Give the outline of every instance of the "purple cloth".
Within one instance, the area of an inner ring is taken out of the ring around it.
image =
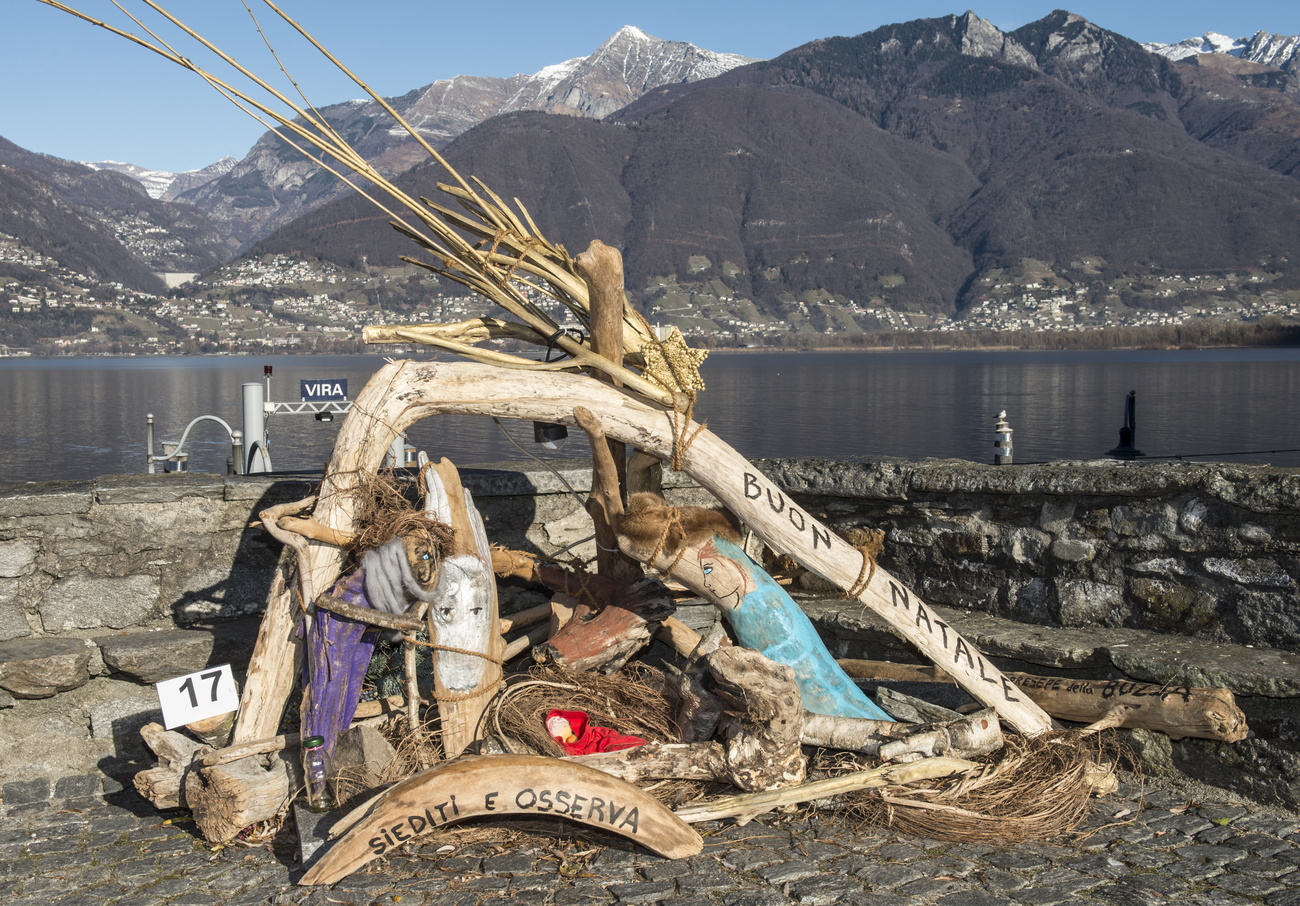
[[[314,613],[305,617],[300,633],[306,628],[306,621],[312,621],[303,666],[303,699],[300,716],[302,738],[317,735],[324,737],[324,750],[332,756],[338,734],[349,727],[355,713],[365,677],[379,633],[368,625],[317,608]],[[370,609],[371,605],[364,593],[364,571],[360,567],[349,576],[339,578],[330,593],[349,604]]]

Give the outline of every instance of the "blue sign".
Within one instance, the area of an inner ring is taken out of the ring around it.
[[[347,397],[347,379],[313,379],[300,381],[300,399],[305,402],[346,401]]]

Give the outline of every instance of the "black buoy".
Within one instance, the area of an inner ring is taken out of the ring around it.
[[[1125,407],[1124,424],[1120,431],[1120,440],[1118,446],[1108,451],[1107,455],[1123,459],[1132,459],[1146,455],[1136,448],[1136,419],[1135,415],[1136,405],[1136,392],[1131,390],[1126,398]]]

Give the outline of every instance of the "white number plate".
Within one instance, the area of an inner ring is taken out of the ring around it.
[[[237,710],[239,705],[239,696],[230,664],[224,664],[183,676],[158,682],[156,688],[163,714],[165,729],[170,729],[200,720]]]

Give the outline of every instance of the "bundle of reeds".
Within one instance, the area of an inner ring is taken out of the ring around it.
[[[242,89],[197,64],[115,0],[114,4],[148,35],[146,39],[91,16],[59,0],[37,0],[145,48],[194,73],[306,157],[350,186],[391,218],[392,226],[408,237],[428,256],[402,259],[469,288],[504,309],[511,319],[479,318],[457,323],[367,329],[366,342],[414,342],[452,351],[479,362],[529,370],[587,369],[605,374],[638,395],[667,407],[689,402],[697,375],[676,375],[665,367],[644,375],[623,365],[644,366],[643,348],[660,345],[649,323],[624,300],[622,323],[623,357],[615,362],[593,351],[590,340],[592,312],[589,286],[566,249],[543,236],[525,207],[514,198],[515,210],[477,178],[465,179],[384,99],[271,0],[261,1],[360,87],[445,170],[451,181],[437,185],[450,204],[410,196],[354,149],[289,78],[303,100],[296,102],[153,0],[139,1],[228,65],[248,84]],[[478,347],[484,340],[505,338],[539,344],[569,356],[558,362],[542,362]],[[568,331],[529,297],[530,291],[557,301],[575,317],[581,329]],[[245,7],[264,40],[266,35],[246,2]],[[267,48],[281,62],[267,39]]]

